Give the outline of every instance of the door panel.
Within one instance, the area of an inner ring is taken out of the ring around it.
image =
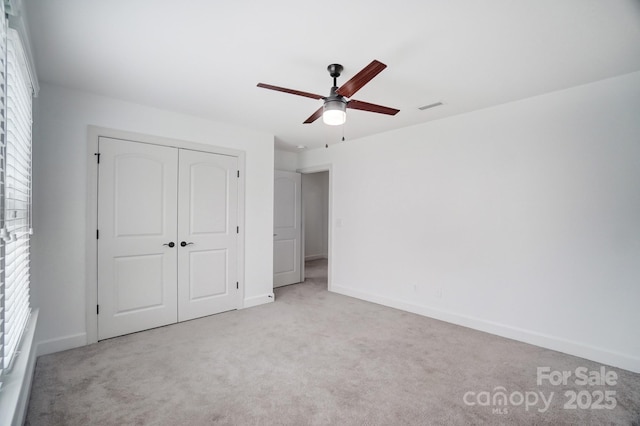
[[[238,308],[239,304],[239,291],[237,287],[237,255],[238,239],[237,228],[238,180],[236,175],[238,168],[237,157],[184,150],[179,151],[179,173],[178,234],[180,242],[191,243],[178,249],[178,313],[179,321],[186,320]]]
[[[189,189],[190,193],[189,202],[191,203],[189,211],[190,215],[189,226],[191,235],[202,234],[227,234],[229,225],[227,218],[228,214],[228,200],[229,170],[223,166],[199,160],[198,163],[190,165],[190,179],[191,185]]]
[[[191,251],[189,255],[189,268],[191,272],[190,283],[190,297],[193,300],[215,296],[225,295],[228,291],[226,271],[227,269],[227,250]]]
[[[172,323],[177,321],[177,299],[175,287],[177,272],[177,247],[171,248],[162,244],[176,241],[175,225],[177,218],[176,206],[177,198],[177,151],[171,148],[100,137],[99,142],[100,161],[98,191],[98,228],[100,233],[98,241],[98,301],[100,308],[98,319],[98,338],[103,339]]]
[[[115,228],[114,232],[117,237],[134,236],[153,236],[163,235],[164,227],[163,204],[165,200],[165,193],[164,164],[156,158],[149,158],[149,153],[128,153],[118,155],[114,160],[114,167],[115,189],[114,196]],[[130,209],[135,205],[135,210]]]
[[[274,185],[274,287],[296,283],[302,281],[301,272],[301,245],[301,177],[299,173],[280,171],[276,170]]]
[[[279,274],[290,272],[295,270],[296,264],[295,266],[296,253],[295,253],[298,248],[294,239],[292,240],[284,240],[274,241],[274,255],[275,259],[274,266],[274,273]]]
[[[115,303],[114,316],[128,314],[134,311],[158,307],[162,305],[164,299],[163,284],[163,255],[143,255],[141,256],[126,256],[113,259],[114,269]]]

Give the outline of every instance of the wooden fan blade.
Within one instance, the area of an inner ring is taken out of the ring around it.
[[[323,107],[321,107],[313,113],[303,124],[307,124],[312,123],[322,116],[323,111]]]
[[[348,98],[349,98],[383,70],[388,66],[376,60],[373,61],[343,85],[335,92]]]
[[[351,99],[347,104],[347,108],[366,111],[384,114],[391,115],[395,115],[400,111],[397,109],[391,108],[370,103]]]
[[[272,90],[279,91],[291,94],[307,97],[314,99],[321,99],[325,97],[323,96],[307,92],[300,91],[271,85],[260,83],[258,83],[257,86],[263,88]]]

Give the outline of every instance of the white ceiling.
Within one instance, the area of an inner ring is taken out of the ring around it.
[[[312,148],[338,142],[343,130],[321,123],[301,124],[320,105],[318,101],[255,87],[260,82],[326,95],[332,82],[325,67],[334,62],[345,67],[339,86],[375,58],[389,66],[353,97],[402,110],[394,117],[349,109],[344,137],[352,139],[571,87],[640,70],[640,0],[404,0],[380,2],[357,0],[310,2],[295,0],[250,1],[182,0],[24,0],[39,80],[130,101],[265,131],[275,135],[277,147],[294,149],[299,144]],[[418,107],[440,101],[445,105],[421,112]]]

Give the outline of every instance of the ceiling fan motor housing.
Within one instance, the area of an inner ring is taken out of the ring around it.
[[[325,124],[332,125],[342,125],[346,120],[346,112],[347,100],[342,96],[336,93],[337,87],[335,86],[331,88],[330,96],[324,98],[323,113],[322,117]]]

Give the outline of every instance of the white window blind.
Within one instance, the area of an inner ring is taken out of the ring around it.
[[[1,13],[0,20],[0,229],[4,229],[4,198],[5,178],[6,126],[6,60],[7,22],[4,18],[4,1],[0,1],[0,9]],[[4,242],[0,238],[0,379],[4,368],[4,356],[5,352],[4,345],[4,325],[5,299],[4,295],[5,291],[5,282],[4,263],[5,246]]]
[[[4,245],[3,279],[4,287],[3,331],[2,335],[3,357],[3,367],[8,368],[11,362],[30,314],[29,292],[30,274],[30,237],[32,233],[31,222],[31,182],[32,96],[32,87],[24,60],[24,55],[17,32],[9,28],[7,32],[6,57],[6,144],[4,148],[4,174],[3,178],[4,194],[4,209],[3,226],[0,232]]]

